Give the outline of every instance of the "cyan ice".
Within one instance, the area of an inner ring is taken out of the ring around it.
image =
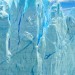
[[[1,39],[0,46],[0,74],[3,75],[32,75],[36,74],[34,75],[38,74],[36,72],[37,67],[36,69],[37,64],[36,61],[37,63],[36,52],[35,46],[36,42],[36,37],[37,31],[36,33],[37,28],[36,23],[36,16],[34,3],[29,3],[30,6],[24,10],[23,8],[24,8],[25,1],[20,0],[16,7],[14,2],[13,1],[11,6],[10,8],[8,4],[5,3],[7,2],[3,2],[0,4],[6,7],[7,5],[7,9],[5,8],[6,9],[1,9],[0,27],[0,34],[1,32],[0,36],[1,34],[0,39]],[[6,41],[9,43],[7,47],[8,47],[9,50],[11,54],[9,57],[7,55],[8,53],[6,49],[6,45],[7,45]],[[10,30],[10,37],[8,41],[7,41],[6,36],[6,35],[9,30]],[[6,16],[8,17],[4,17],[7,15],[2,14],[5,12],[7,12],[8,15]],[[12,24],[11,25],[11,26],[8,25]],[[33,8],[33,12],[32,10]]]
[[[75,34],[75,17],[74,11],[75,13],[75,7],[73,8],[70,7],[68,10],[68,8],[64,8],[60,0],[52,3],[48,0],[0,0],[0,74],[3,75],[74,75],[75,73]]]

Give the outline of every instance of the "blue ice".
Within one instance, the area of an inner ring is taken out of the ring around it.
[[[0,75],[75,75],[75,2],[74,0],[70,1],[72,0],[0,0]]]

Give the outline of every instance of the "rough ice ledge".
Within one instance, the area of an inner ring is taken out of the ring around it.
[[[74,75],[75,73],[75,34],[75,7],[71,8],[63,8],[63,7],[62,3],[55,1],[52,2],[48,0],[9,0],[0,0],[0,74],[3,75]],[[72,2],[75,3],[75,1]]]

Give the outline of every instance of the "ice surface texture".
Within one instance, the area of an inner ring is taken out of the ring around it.
[[[49,0],[0,0],[0,75],[75,75],[75,8],[63,8],[63,6],[60,0],[56,1],[57,0],[53,0],[53,2]]]

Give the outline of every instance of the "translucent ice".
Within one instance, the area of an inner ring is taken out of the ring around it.
[[[72,0],[0,0],[0,74],[3,75],[75,75],[75,2],[74,0],[70,1]]]

